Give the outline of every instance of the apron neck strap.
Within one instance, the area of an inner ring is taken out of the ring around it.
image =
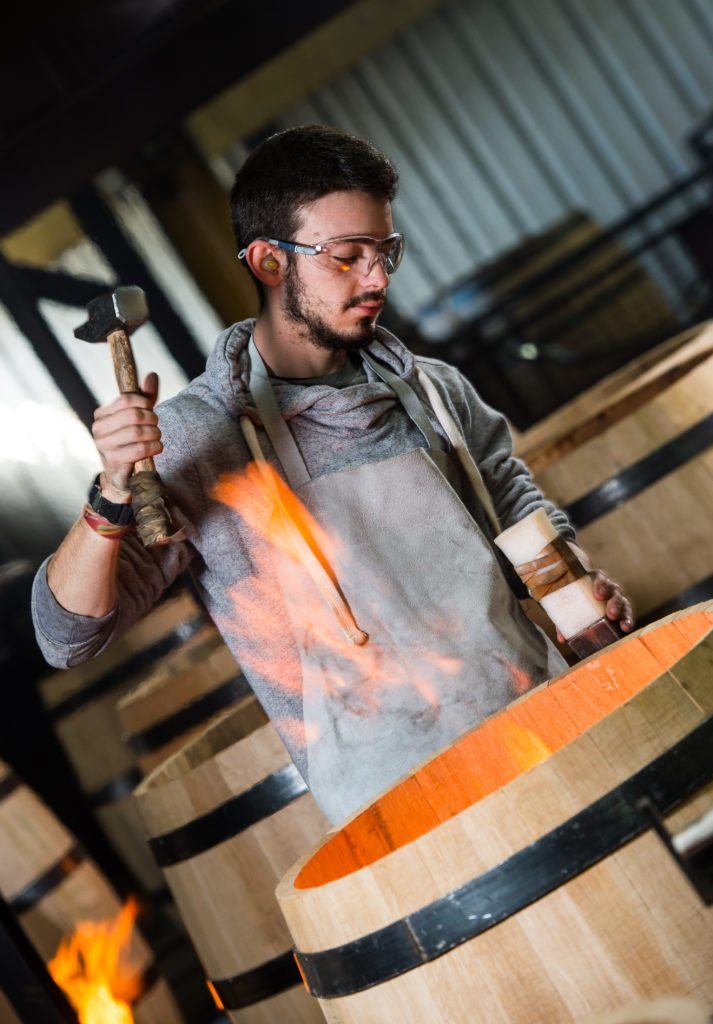
[[[264,428],[292,489],[296,490],[311,479],[303,458],[295,440],[280,411],[266,366],[251,335],[248,347],[250,359],[250,368],[249,389]]]
[[[500,533],[499,519],[489,492],[478,466],[471,453],[460,429],[451,415],[432,381],[422,369],[418,366],[417,373],[419,382],[427,396],[434,412],[446,434],[477,497],[485,511],[495,535]]]
[[[251,336],[248,346],[250,361],[250,372],[249,389],[264,428],[292,489],[300,487],[311,479],[303,458],[291,431],[282,416],[266,366]],[[423,404],[411,386],[378,362],[364,350],[360,351],[361,356],[374,372],[396,395],[409,417],[422,434],[429,448],[433,450],[443,450],[443,443],[427,417]]]
[[[390,387],[400,401],[409,417],[422,434],[431,450],[443,450],[444,446],[440,438],[428,419],[423,405],[418,396],[408,383],[378,362],[362,348],[361,356],[379,378]]]

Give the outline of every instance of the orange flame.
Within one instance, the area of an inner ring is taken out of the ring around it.
[[[56,983],[62,988],[79,1015],[80,1024],[135,1024],[130,1006],[141,994],[140,970],[128,961],[127,953],[138,908],[136,901],[130,898],[115,919],[96,922],[86,921],[79,923],[74,934],[62,940],[55,956],[47,966]]]
[[[347,553],[337,537],[329,535],[268,463],[251,463],[239,473],[222,476],[213,490],[213,497],[238,513],[248,528],[253,541],[249,553],[253,568],[251,575],[236,582],[229,594],[234,611],[234,620],[218,623],[223,633],[241,632],[241,662],[277,688],[299,695],[310,683],[304,677],[293,635],[298,634],[304,647],[310,650],[321,666],[318,683],[329,693],[350,700],[349,679],[359,678],[356,713],[366,715],[377,711],[384,688],[411,687],[437,712],[439,704],[433,684],[435,678],[457,674],[462,662],[423,648],[415,652],[390,650],[379,644],[353,645],[335,626],[336,618],[325,612],[326,602],[316,587],[301,587],[298,600],[291,603],[288,619],[274,569],[276,555],[283,566],[302,562],[295,541],[295,528],[338,588],[340,566],[344,567]],[[315,724],[286,720],[282,723],[292,742],[301,746],[314,739]],[[381,611],[371,608],[373,618]]]

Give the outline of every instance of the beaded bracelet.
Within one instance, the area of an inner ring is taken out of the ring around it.
[[[91,505],[85,504],[83,511],[83,517],[91,529],[98,534],[108,539],[115,540],[121,539],[124,535],[134,528],[133,523],[123,525],[117,524],[113,524],[95,512]]]

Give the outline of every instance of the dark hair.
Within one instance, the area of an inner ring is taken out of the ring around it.
[[[340,130],[320,125],[308,125],[282,131],[267,138],[253,150],[237,173],[230,195],[230,217],[238,253],[257,237],[268,236],[292,241],[299,226],[299,212],[301,207],[335,191],[361,191],[392,202],[398,189],[398,174],[389,159],[369,142]],[[253,276],[262,303],[264,296],[263,285]]]

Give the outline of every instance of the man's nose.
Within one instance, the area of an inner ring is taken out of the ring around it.
[[[375,254],[371,267],[363,274],[361,279],[364,283],[368,282],[374,287],[379,290],[385,289],[389,283],[389,278],[384,266],[385,257],[381,254]]]

